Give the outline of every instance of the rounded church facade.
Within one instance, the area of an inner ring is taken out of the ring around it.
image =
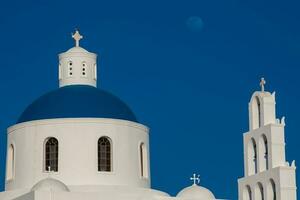
[[[92,118],[64,118],[60,119],[37,120],[21,123],[13,126],[8,129],[8,145],[15,145],[15,151],[14,162],[18,163],[13,170],[13,177],[6,182],[6,189],[9,190],[21,188],[31,188],[36,182],[49,176],[59,180],[68,185],[121,185],[143,187],[150,187],[149,157],[143,159],[143,156],[148,155],[148,149],[149,145],[148,136],[148,128],[138,123],[129,121],[116,119]],[[109,146],[105,143],[105,139],[109,142]],[[146,147],[141,150],[141,144]],[[52,143],[47,146],[48,141]],[[55,139],[54,142],[49,139]]]

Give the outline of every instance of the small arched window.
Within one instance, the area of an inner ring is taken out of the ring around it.
[[[251,175],[256,174],[258,169],[257,154],[257,146],[255,141],[252,137],[248,144],[248,174]]]
[[[255,196],[255,200],[264,200],[264,190],[263,186],[260,182],[258,183],[257,183],[256,187]]]
[[[7,160],[6,175],[6,179],[7,181],[12,180],[14,176],[15,162],[15,150],[13,144],[11,144],[8,149],[7,156]]]
[[[255,169],[255,173],[257,173],[258,169],[257,154],[257,147],[256,143],[254,139],[252,139],[254,155],[253,160]]]
[[[263,140],[264,138],[264,148],[265,146],[264,152],[264,156],[266,168],[268,171],[269,167],[269,163],[268,161],[269,155],[268,148],[268,144],[266,136],[264,134]]]
[[[260,101],[258,97],[256,97],[257,107],[258,111],[257,109],[258,115],[258,127],[261,127],[261,106]]]
[[[140,146],[140,165],[141,175],[143,178],[147,178],[149,177],[148,166],[148,157],[147,148],[145,144],[143,143],[141,143]]]
[[[268,148],[268,143],[266,135],[263,134],[260,138],[259,140],[260,156],[259,154],[260,159],[259,157],[260,167],[261,171],[268,170],[269,166],[269,162],[268,161],[269,157]]]
[[[45,171],[52,171],[57,172],[58,170],[58,156],[59,144],[57,139],[53,137],[51,137],[47,139],[45,145]]]
[[[276,192],[276,187],[275,183],[273,179],[270,179],[268,184],[267,187],[268,199],[272,200],[276,200],[277,199]]]
[[[262,123],[261,116],[262,118],[261,113],[261,104],[260,100],[258,96],[255,96],[251,101],[251,113],[250,118],[251,116],[250,125],[250,129],[253,130],[261,127],[261,121]]]
[[[243,195],[243,199],[246,200],[252,200],[252,191],[250,186],[248,185],[247,185],[244,190]]]
[[[100,137],[98,141],[98,171],[110,172],[112,167],[111,164],[112,157],[111,152],[111,142],[109,138],[107,137]]]

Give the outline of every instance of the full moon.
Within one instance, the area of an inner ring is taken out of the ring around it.
[[[189,30],[194,32],[198,32],[202,31],[203,27],[204,27],[204,23],[202,19],[203,18],[201,18],[197,16],[193,16],[189,17],[186,21],[186,25]]]

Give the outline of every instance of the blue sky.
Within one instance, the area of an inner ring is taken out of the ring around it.
[[[153,188],[162,190],[174,195],[181,189],[191,184],[189,177],[195,172],[201,174],[201,185],[210,188],[218,198],[237,199],[237,178],[243,176],[242,134],[248,130],[248,102],[253,92],[259,89],[259,79],[263,76],[267,81],[266,89],[277,93],[277,117],[286,116],[286,148],[288,161],[300,161],[300,155],[296,147],[299,146],[300,96],[299,88],[300,82],[300,24],[300,2],[295,0],[278,1],[274,0],[254,0],[164,1],[160,0],[144,1],[61,1],[28,1],[7,1],[0,4],[0,56],[1,60],[0,87],[1,91],[0,118],[0,186],[3,190],[6,143],[6,128],[14,123],[28,104],[44,93],[58,87],[57,75],[58,67],[57,54],[73,46],[70,34],[77,26],[85,37],[81,44],[84,48],[99,54],[98,86],[122,98],[134,111],[140,122],[150,127],[152,182]],[[198,16],[203,22],[201,27],[196,23],[191,26],[188,19],[193,16]]]

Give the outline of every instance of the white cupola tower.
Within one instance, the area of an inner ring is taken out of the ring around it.
[[[285,123],[284,116],[281,120],[276,119],[275,102],[275,92],[271,93],[267,92],[264,87],[266,83],[264,79],[262,78],[260,83],[261,91],[254,92],[249,104],[249,132],[244,133],[244,177],[238,180],[239,186],[239,200],[296,200],[296,184],[295,171],[296,169],[294,160],[290,165],[286,160],[285,155],[285,135],[284,131]]]
[[[75,41],[75,47],[74,47],[63,53],[59,54],[59,86],[61,87],[71,85],[88,85],[96,87],[97,85],[97,55],[86,50],[79,46],[79,42],[83,37],[77,30],[72,36]]]

